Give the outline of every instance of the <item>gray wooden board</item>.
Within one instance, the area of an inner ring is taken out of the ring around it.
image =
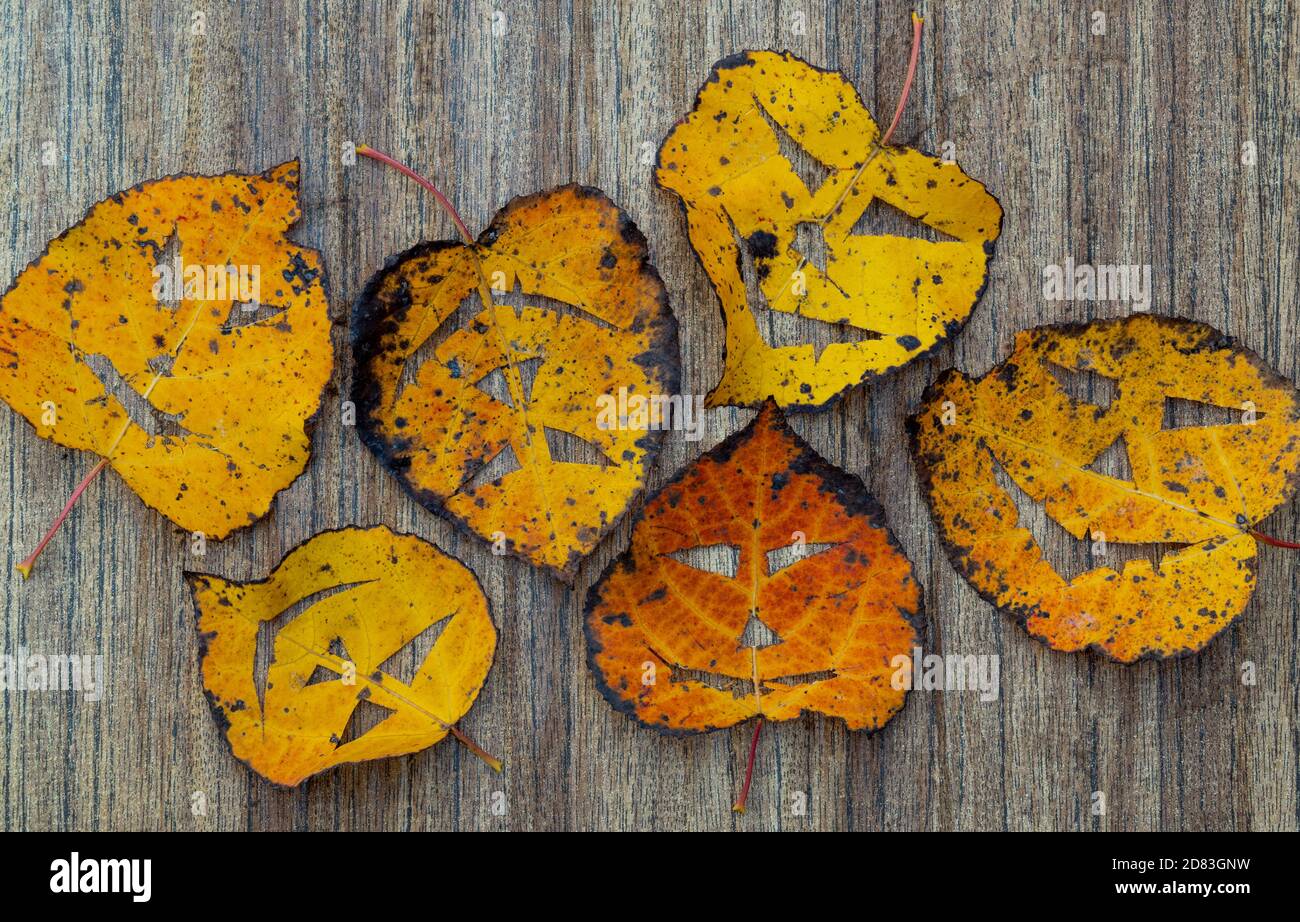
[[[1298,816],[1296,556],[1263,548],[1256,594],[1244,618],[1195,658],[1123,668],[1090,656],[1052,653],[978,598],[943,558],[905,446],[904,422],[926,384],[951,364],[980,374],[1006,355],[1016,330],[1044,322],[1125,314],[1130,304],[1044,301],[1042,267],[1065,260],[1152,265],[1155,310],[1201,319],[1241,339],[1286,376],[1297,375],[1297,119],[1300,94],[1299,18],[1290,3],[921,2],[927,28],[915,89],[897,135],[933,152],[950,140],[963,167],[997,194],[1007,211],[987,292],[962,334],[932,356],[793,424],[824,457],[863,477],[882,503],[925,588],[930,650],[1000,656],[1001,697],[989,703],[970,693],[918,693],[886,731],[867,738],[816,716],[767,727],[747,816],[731,814],[749,740],[748,727],[687,740],[663,739],[610,710],[589,676],[580,621],[585,590],[627,541],[626,523],[585,563],[572,590],[461,535],[407,497],[336,412],[351,379],[345,325],[351,302],[384,259],[417,241],[452,237],[451,222],[417,186],[373,163],[343,164],[344,147],[363,141],[400,156],[441,183],[475,230],[511,197],[574,180],[604,188],[645,231],[682,328],[683,390],[704,394],[720,375],[722,328],[717,302],[688,242],[678,200],[655,187],[646,160],[719,58],[745,48],[789,48],[815,64],[844,70],[882,121],[892,113],[907,64],[911,6],[901,2],[358,2],[179,3],[1,0],[0,182],[10,195],[0,278],[10,279],[98,200],[137,181],[183,171],[258,170],[301,157],[305,214],[293,237],[325,254],[339,352],[335,388],[314,436],[312,464],[263,521],[193,559],[185,536],[108,473],[91,487],[26,584],[13,571],[94,459],[41,440],[12,410],[0,409],[2,651],[103,654],[109,682],[104,700],[13,690],[0,696],[0,825],[8,829],[718,829],[1296,829]],[[263,577],[287,549],[324,528],[380,522],[422,535],[464,560],[485,584],[501,634],[495,667],[464,728],[507,764],[498,777],[451,740],[409,757],[341,768],[291,791],[268,786],[228,755],[202,698],[191,607],[180,571],[192,567],[240,579]],[[701,442],[668,436],[653,485],[751,418],[750,410],[710,410]],[[1261,526],[1284,538],[1300,532],[1295,501]],[[1094,9],[1107,12],[1105,34],[1092,34]],[[193,813],[193,792],[205,792],[206,816]]]

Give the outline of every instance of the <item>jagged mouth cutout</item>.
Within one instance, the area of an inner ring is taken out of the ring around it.
[[[651,647],[650,651],[670,672],[670,681],[677,683],[691,683],[730,693],[737,699],[754,696],[756,688],[760,694],[768,693],[773,685],[788,687],[806,685],[835,678],[838,674],[833,670],[820,670],[815,672],[763,678],[756,681],[753,675],[741,677],[685,667],[669,660]],[[739,570],[740,547],[729,544],[713,544],[688,547],[659,555],[692,569],[734,581]],[[838,543],[810,543],[799,541],[764,551],[765,577],[770,578],[782,570],[815,556],[842,546]],[[736,648],[759,650],[784,643],[779,634],[763,621],[761,612],[756,606],[749,613],[746,623],[736,639]]]
[[[1094,569],[1109,568],[1121,573],[1126,563],[1147,560],[1158,574],[1165,556],[1204,542],[1120,542],[1090,531],[1081,536],[1074,535],[1049,513],[1044,502],[1034,499],[1013,475],[1014,468],[981,437],[980,448],[987,453],[997,485],[1014,505],[1018,519],[1013,524],[1029,531],[1041,557],[1067,583]],[[1039,360],[1076,409],[1091,409],[1097,418],[1109,412],[1122,393],[1122,381],[1091,370],[1062,365],[1045,358]],[[1165,395],[1161,431],[1244,425],[1241,409]],[[1136,489],[1126,436],[1122,433],[1080,469]],[[1265,414],[1257,412],[1256,419],[1263,419]]]

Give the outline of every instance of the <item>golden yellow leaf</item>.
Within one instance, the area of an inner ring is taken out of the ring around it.
[[[1041,327],[1018,334],[1012,356],[979,380],[950,369],[928,390],[910,423],[915,457],[936,524],[954,565],[988,601],[1019,618],[1031,634],[1059,650],[1096,649],[1122,662],[1196,652],[1240,615],[1254,590],[1255,525],[1294,493],[1300,463],[1300,398],[1293,384],[1267,367],[1260,358],[1209,326],[1186,320],[1141,314],[1122,319]],[[1016,502],[998,482],[999,468],[1014,486],[1044,506],[1047,515],[1092,550],[1116,544],[1178,544],[1154,565],[1148,560],[1130,560],[1119,570],[1102,565],[1067,580],[1048,563],[1032,534],[1020,525]],[[1112,381],[1118,396],[1106,406],[1072,397],[1058,379],[1059,370],[1091,373]],[[1166,401],[1190,401],[1224,409],[1226,421],[1215,424],[1166,428]],[[1120,478],[1092,469],[1096,460],[1120,439],[1132,477]]]
[[[676,395],[679,375],[676,327],[662,282],[649,262],[645,240],[626,216],[600,191],[572,185],[513,200],[473,245],[446,242],[422,243],[397,257],[370,281],[354,312],[352,335],[356,365],[353,390],[362,438],[418,501],[500,548],[571,579],[579,561],[599,543],[643,489],[647,470],[664,433],[603,418],[599,401],[627,396]],[[583,462],[557,457],[550,439],[575,439],[591,453]],[[494,479],[474,480],[493,462],[509,462]],[[517,304],[504,303],[512,291]]]
[[[142,183],[96,204],[82,221],[49,243],[43,255],[22,272],[0,302],[0,397],[31,423],[42,438],[100,455],[146,503],[186,530],[218,539],[266,514],[275,495],[303,472],[311,452],[306,423],[317,410],[333,368],[328,313],[318,253],[288,241],[286,233],[299,217],[297,161],[259,175],[179,176]],[[258,292],[262,307],[255,313],[241,297]],[[174,237],[182,273],[166,254]],[[121,379],[115,392],[104,378]],[[163,279],[173,280],[170,298]]]
[[[197,573],[186,573],[196,609],[204,688],[218,724],[234,755],[268,780],[291,786],[338,764],[415,753],[441,740],[470,709],[490,669],[497,640],[487,601],[471,571],[421,538],[379,526],[323,532],[290,551],[265,581],[239,582]],[[440,630],[432,646],[405,681],[395,673],[414,642]],[[361,705],[383,709],[382,720],[353,740],[345,735]],[[270,658],[264,678],[259,681],[257,662]]]
[[[909,148],[881,144],[881,132],[852,85],[839,73],[821,70],[788,53],[749,51],[719,61],[697,96],[695,108],[662,142],[656,174],[658,184],[682,197],[690,239],[721,302],[726,327],[725,366],[721,380],[709,396],[709,405],[757,406],[770,394],[783,406],[820,406],[871,376],[887,373],[928,351],[960,329],[985,286],[988,262],[1001,226],[1002,211],[995,198],[954,164]],[[773,313],[806,317],[854,334],[856,341],[782,346],[767,341]],[[943,240],[856,230],[870,208],[897,209]],[[818,253],[824,245],[824,265],[818,265]],[[796,171],[802,164],[812,180]]]

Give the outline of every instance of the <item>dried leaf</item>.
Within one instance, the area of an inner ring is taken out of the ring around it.
[[[400,255],[370,281],[357,306],[352,326],[356,367],[353,388],[361,437],[418,501],[502,549],[571,579],[579,561],[599,543],[643,488],[663,431],[600,426],[599,396],[676,394],[679,374],[676,327],[662,282],[648,260],[646,242],[629,219],[599,190],[571,185],[511,201],[472,247],[450,242],[423,243]],[[586,461],[562,460],[548,440],[548,429],[555,445],[566,438],[588,448]],[[502,294],[518,288],[520,304],[508,306]],[[483,309],[485,279],[493,288]]]
[[[1294,493],[1300,460],[1300,398],[1293,385],[1268,368],[1260,358],[1204,323],[1136,314],[1124,319],[1041,327],[1017,334],[1014,353],[980,380],[951,369],[927,391],[911,423],[913,450],[935,520],[953,564],[987,600],[1023,621],[1028,632],[1057,650],[1095,649],[1121,662],[1196,652],[1240,615],[1254,588],[1255,541],[1251,528]],[[1120,572],[1103,565],[1068,580],[1050,565],[1032,534],[1020,525],[1017,505],[997,480],[999,467],[1014,485],[1044,507],[1048,516],[1095,552],[1121,544],[1176,543],[1154,566],[1150,560],[1127,561]],[[1166,404],[1187,400],[1225,409],[1232,422],[1165,428]],[[1106,407],[1070,395],[1058,378],[1059,369],[1109,378],[1116,395]],[[1132,479],[1100,473],[1093,463],[1119,439],[1125,448]]]
[[[789,53],[750,51],[721,60],[698,94],[694,110],[667,136],[658,155],[657,182],[683,199],[691,241],[721,301],[726,330],[725,366],[721,381],[709,396],[709,405],[756,406],[772,394],[781,406],[821,406],[865,379],[902,366],[954,334],[965,321],[982,291],[1003,214],[995,198],[954,164],[909,148],[880,145],[880,130],[853,87],[840,73],[820,70]],[[764,338],[774,319],[796,314],[854,335],[857,341],[783,346]],[[940,239],[871,232],[874,211],[883,207],[917,220],[912,228]]]
[[[887,528],[882,511],[859,479],[827,463],[790,429],[775,404],[769,401],[751,424],[702,456],[647,502],[633,529],[631,548],[614,562],[587,596],[586,623],[590,661],[603,694],[613,707],[662,732],[689,733],[728,727],[753,717],[786,721],[808,710],[843,719],[850,729],[879,729],[902,708],[907,690],[893,687],[894,656],[910,656],[919,642],[921,593],[909,563]],[[723,561],[722,547],[732,549],[734,566],[701,568],[701,548]]]
[[[289,552],[266,580],[240,583],[205,574],[186,573],[196,608],[204,688],[216,720],[235,756],[268,780],[293,786],[317,773],[340,764],[414,753],[440,741],[473,705],[491,665],[497,639],[486,599],[471,571],[421,538],[379,526],[322,532]],[[436,629],[442,631],[406,682],[394,674],[409,646]],[[345,736],[355,711],[361,706],[383,709],[380,722],[353,740]],[[271,654],[264,678],[257,676],[257,662]]]
[[[52,442],[101,455],[145,502],[184,529],[218,539],[264,515],[276,495],[305,469],[311,448],[306,423],[317,410],[333,367],[328,314],[318,252],[293,244],[285,235],[299,216],[296,160],[259,175],[179,176],[142,183],[96,204],[83,220],[51,242],[42,256],[21,273],[0,303],[0,397]],[[200,275],[175,275],[171,301],[155,267],[171,273],[177,260]],[[259,292],[262,305],[255,313],[242,296]]]

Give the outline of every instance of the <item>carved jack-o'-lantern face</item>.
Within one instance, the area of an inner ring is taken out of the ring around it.
[[[841,74],[821,70],[788,53],[751,51],[720,61],[698,95],[694,110],[672,130],[661,146],[655,179],[684,200],[691,242],[720,299],[726,326],[725,365],[721,381],[709,396],[709,404],[757,406],[771,394],[782,407],[824,405],[846,389],[911,361],[954,333],[968,317],[983,287],[992,246],[1000,231],[1002,212],[995,198],[954,163],[904,147],[881,145],[881,131],[852,86]],[[795,315],[854,334],[845,341],[785,345],[771,341],[770,332]],[[878,232],[877,210],[907,228],[907,235]]]
[[[1300,394],[1252,353],[1205,324],[1163,317],[1138,315],[1118,320],[1038,328],[1018,334],[1013,355],[979,380],[952,369],[927,391],[911,423],[913,449],[934,517],[955,567],[992,603],[1023,619],[1030,633],[1062,651],[1093,647],[1122,662],[1197,651],[1241,613],[1253,590],[1256,543],[1250,529],[1294,492],[1300,457]],[[1021,524],[1011,491],[1017,489],[1043,505],[1047,515],[1075,538],[1087,540],[1097,566],[1069,580],[1048,563],[1038,542]],[[1113,382],[1115,397],[1106,405],[1070,397],[1055,371],[1089,372]],[[1220,409],[1221,422],[1171,428],[1165,419],[1171,404],[1185,401]],[[1106,564],[1107,547],[1135,544],[1174,544],[1158,561],[1130,560],[1119,569]],[[1119,447],[1130,472],[1116,476],[1098,470],[1098,459]]]
[[[727,727],[756,716],[783,721],[807,710],[842,718],[851,729],[879,729],[902,707],[906,689],[893,687],[894,657],[911,655],[918,640],[921,598],[910,564],[891,536],[878,505],[857,478],[828,464],[790,430],[773,402],[750,424],[690,465],[647,503],[633,530],[631,548],[612,564],[588,596],[586,622],[591,664],[603,693],[614,707],[663,732],[689,733]]]
[[[450,243],[421,244],[397,258],[371,280],[353,316],[357,426],[364,441],[424,506],[444,514],[500,548],[570,579],[578,563],[615,524],[644,486],[647,469],[664,433],[634,426],[602,425],[597,404],[602,395],[676,393],[679,373],[676,329],[662,282],[649,262],[645,240],[626,216],[598,190],[568,186],[510,202],[473,246]]]

